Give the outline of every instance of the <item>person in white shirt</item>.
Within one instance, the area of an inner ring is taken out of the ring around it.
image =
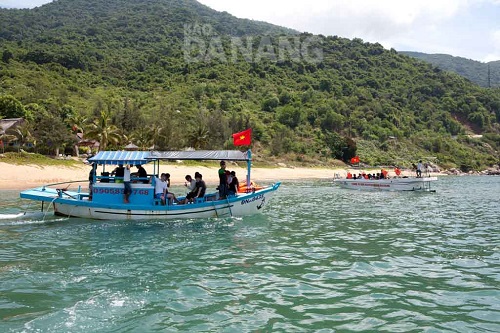
[[[131,183],[131,178],[130,165],[126,165],[124,172],[123,178],[124,186],[124,203],[128,203],[130,202],[129,199],[131,192],[132,194]]]
[[[189,192],[187,194],[182,204],[186,204],[193,201],[193,200],[196,196],[197,193],[196,188],[196,180],[191,177],[190,175],[186,175],[185,178],[187,182],[185,184]],[[196,176],[198,173],[197,171]]]
[[[161,199],[163,205],[165,205],[166,200],[167,190],[166,175],[163,173],[160,178],[156,177],[157,176],[152,177],[152,181],[154,178],[155,190],[155,198],[160,199]]]
[[[196,180],[191,177],[190,175],[186,175],[185,177],[186,181],[184,185],[185,185],[189,193],[195,190],[196,186]]]
[[[173,200],[173,202],[178,203],[180,203],[174,194],[169,192],[168,187],[168,182],[167,184],[169,174],[162,173],[160,180],[156,177],[154,177],[155,181],[155,198],[159,198],[162,200],[162,204],[165,205],[167,201],[167,199],[169,200]]]
[[[417,165],[417,169],[416,174],[417,174],[417,178],[421,178],[422,176],[422,162],[421,159]]]

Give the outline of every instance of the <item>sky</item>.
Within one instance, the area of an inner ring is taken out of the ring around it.
[[[263,21],[305,32],[316,34],[333,35],[349,38],[360,38],[367,42],[378,42],[388,49],[393,48],[399,51],[415,51],[427,53],[443,53],[484,62],[500,60],[500,0],[289,0],[197,0],[218,11],[225,11],[237,17]],[[50,0],[0,0],[0,7],[15,8],[32,8],[52,1]]]

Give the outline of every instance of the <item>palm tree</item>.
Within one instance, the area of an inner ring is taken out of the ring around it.
[[[71,126],[72,130],[76,133],[80,133],[84,134],[88,121],[88,117],[84,115],[77,114],[71,116],[67,119],[67,123]]]
[[[18,152],[20,152],[21,147],[22,147],[29,143],[34,143],[32,144],[36,145],[36,140],[32,134],[31,132],[32,130],[31,126],[28,122],[24,122],[23,124],[12,129],[9,129],[9,134],[13,135],[17,140],[19,144],[18,147]]]
[[[162,134],[163,127],[155,124],[152,127],[151,131],[152,139],[152,145],[148,147],[156,147],[158,141],[164,138],[164,137]]]
[[[105,150],[109,144],[118,144],[120,141],[122,136],[117,126],[111,124],[111,117],[109,113],[105,111],[101,111],[100,116],[91,123],[87,132],[86,135],[87,138],[92,139],[99,141],[100,146],[99,149],[101,150]]]
[[[210,127],[209,123],[211,119],[211,114],[205,109],[199,109],[195,116],[189,121],[192,125],[191,129],[188,134],[187,137],[189,145],[195,149],[206,148],[210,140]]]
[[[150,147],[154,145],[154,132],[148,128],[146,127],[141,127],[132,132],[131,137],[130,139],[142,150],[146,150]]]
[[[84,134],[88,126],[88,122],[89,118],[85,115],[77,114],[73,115],[72,115],[66,120],[68,124],[71,128],[74,133],[74,134],[81,133],[81,138],[83,141],[84,137]],[[74,146],[74,150],[77,157],[79,156],[79,151],[78,142],[76,142]]]
[[[209,140],[209,131],[201,124],[199,124],[194,130],[189,133],[188,137],[188,141],[191,147],[197,149],[204,148],[207,144]]]

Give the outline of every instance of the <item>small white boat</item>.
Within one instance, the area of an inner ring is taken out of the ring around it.
[[[356,179],[334,179],[334,183],[342,188],[351,189],[375,191],[423,191],[434,192],[431,188],[431,182],[437,181],[437,177],[413,177],[409,178],[405,177],[400,178],[378,179],[366,179],[362,178]]]
[[[273,194],[280,186],[279,182],[267,187],[257,190],[250,190],[246,193],[239,193],[220,199],[218,193],[208,193],[202,198],[197,198],[195,202],[190,204],[181,204],[169,203],[163,206],[160,199],[155,199],[154,195],[155,189],[154,184],[140,182],[145,179],[136,178],[137,182],[131,184],[132,189],[129,199],[129,203],[124,203],[124,185],[119,177],[110,177],[109,172],[105,172],[105,166],[127,165],[142,165],[148,163],[154,163],[154,175],[159,173],[160,161],[169,160],[206,160],[247,161],[247,183],[250,184],[251,152],[229,151],[182,151],[154,152],[104,151],[89,159],[94,171],[91,181],[92,194],[78,190],[74,191],[46,186],[25,190],[20,193],[21,198],[42,202],[42,212],[44,202],[51,203],[55,214],[63,216],[105,220],[142,220],[159,219],[164,220],[221,217],[238,217],[260,213],[269,202]],[[96,176],[95,170],[99,164],[104,168],[100,176]]]

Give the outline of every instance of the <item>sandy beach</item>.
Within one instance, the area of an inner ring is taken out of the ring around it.
[[[5,171],[0,174],[0,189],[20,190],[41,185],[70,181],[81,180],[86,184],[91,166],[82,164],[81,166],[70,167],[26,165],[14,165],[0,162],[0,168]],[[330,169],[286,168],[253,168],[251,176],[252,180],[257,183],[268,184],[284,180],[333,178],[334,171]],[[167,172],[171,174],[171,182],[172,186],[183,185],[185,181],[184,177],[189,174],[193,176],[196,171],[200,172],[208,185],[214,184],[218,183],[217,167],[170,165],[160,167],[160,172]],[[240,181],[244,181],[246,177],[246,169],[229,165],[228,169],[235,171]],[[152,174],[153,170],[152,165],[144,165],[148,174]],[[136,172],[136,168],[132,167],[132,172]],[[337,172],[343,172],[343,170],[338,170]]]
[[[0,189],[7,190],[21,190],[42,185],[79,180],[86,184],[87,182],[90,166],[84,164],[72,167],[52,166],[22,165],[16,165],[0,162],[0,168],[5,171],[0,174]],[[262,185],[271,184],[277,181],[317,179],[332,179],[336,175],[339,177],[345,177],[348,171],[356,173],[360,170],[348,169],[341,169],[286,167],[280,168],[252,168],[251,178],[255,182]],[[200,172],[208,185],[214,185],[218,183],[217,167],[174,165],[161,166],[160,172],[167,172],[171,174],[171,182],[172,186],[182,186],[185,181],[184,177],[188,174],[193,175],[196,171]],[[246,169],[237,166],[229,165],[227,170],[234,170],[241,183],[246,179]],[[153,172],[153,165],[144,165],[149,175]],[[393,172],[391,169],[388,175],[393,176]],[[133,166],[132,173],[137,169]]]

